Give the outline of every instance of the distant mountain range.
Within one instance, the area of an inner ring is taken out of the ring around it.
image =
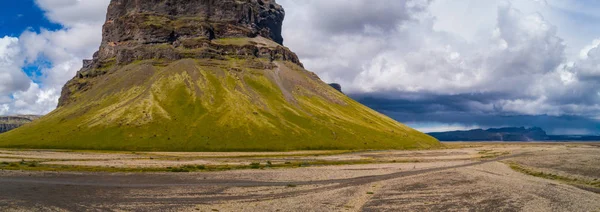
[[[16,116],[0,116],[0,133],[3,133],[19,127],[23,125],[31,122],[34,120],[39,118],[39,116],[31,115],[18,115]]]
[[[457,131],[441,132],[427,133],[441,141],[600,141],[600,136],[588,135],[549,135],[542,129],[538,127],[527,128],[523,127],[509,127],[507,128],[493,128],[485,130],[483,129],[477,129],[465,131]]]

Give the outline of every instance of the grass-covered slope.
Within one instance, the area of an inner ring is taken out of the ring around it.
[[[88,90],[82,91],[75,87],[71,88],[73,97],[76,101],[61,107],[33,123],[0,135],[0,147],[78,149],[119,150],[198,151],[271,151],[322,149],[399,149],[428,148],[440,145],[434,138],[409,128],[354,101],[321,81],[313,74],[292,63],[280,61],[270,62],[262,59],[244,60],[230,58],[226,60],[196,59],[185,59],[167,63],[153,60],[139,61],[123,67],[107,68],[104,75],[92,79],[82,78],[80,84],[88,84]]]

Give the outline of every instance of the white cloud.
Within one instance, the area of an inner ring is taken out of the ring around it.
[[[48,19],[56,23],[58,23],[68,27],[74,27],[78,25],[102,24],[104,22],[108,5],[111,0],[36,0],[37,5],[46,12]]]
[[[589,57],[589,54],[591,50],[600,46],[600,39],[595,39],[590,45],[586,45],[580,52],[579,59],[585,60],[586,59]]]
[[[21,67],[23,64],[23,58],[19,55],[21,55],[21,49],[19,45],[19,38],[10,37],[6,36],[7,37],[0,38],[0,83],[0,96],[5,96],[15,91],[19,91],[26,90],[28,86],[29,79],[21,69]]]
[[[367,4],[361,6],[363,13],[377,12],[383,17],[389,17],[385,33],[368,30],[374,27],[367,15],[355,16],[351,14],[339,15],[324,12],[314,13],[309,11],[333,10],[327,4],[315,1],[304,1],[300,3],[281,1],[289,13],[284,28],[284,37],[288,46],[297,52],[309,70],[317,72],[325,81],[342,83],[345,91],[352,93],[383,93],[389,98],[426,98],[418,96],[459,96],[460,105],[465,105],[475,112],[539,115],[576,115],[600,113],[598,97],[593,97],[600,86],[583,83],[597,73],[600,77],[600,49],[596,60],[596,45],[583,50],[591,56],[584,61],[569,61],[577,56],[570,55],[569,48],[560,36],[559,29],[543,15],[551,13],[553,2],[545,1],[458,1],[440,0],[431,2],[405,0],[395,2],[398,6],[382,10]],[[336,30],[343,33],[327,33],[322,21],[334,26],[337,20],[345,28]],[[353,11],[352,5],[339,4],[335,11]],[[347,16],[368,18],[364,21],[353,21],[354,25],[346,23]],[[407,9],[415,2],[421,3],[419,9]],[[468,99],[470,94],[484,94],[475,96],[480,99]],[[388,13],[404,14],[404,16],[387,16]],[[559,15],[550,15],[554,21]],[[593,92],[582,93],[586,89]],[[458,104],[452,101],[445,104]]]
[[[599,114],[600,43],[597,39],[600,32],[592,21],[598,5],[586,6],[571,0],[491,1],[467,0],[462,1],[440,0],[352,0],[306,0],[302,1],[278,0],[286,9],[284,32],[285,44],[298,53],[307,68],[318,73],[324,81],[341,83],[346,91],[352,93],[383,93],[394,98],[421,99],[432,96],[459,96],[461,103],[447,102],[467,107],[474,111],[483,113],[540,114],[559,115],[563,114],[586,115]],[[25,112],[44,113],[54,108],[62,86],[81,66],[81,59],[90,58],[100,45],[101,29],[109,0],[35,0],[51,21],[61,24],[65,28],[57,31],[24,32],[19,38],[6,37],[0,40],[0,79],[7,83],[0,83],[0,114]],[[32,83],[19,68],[40,59],[51,61],[51,66],[41,68],[41,75]],[[587,18],[585,22],[568,14],[580,10]]]
[[[579,77],[580,80],[592,79],[597,80],[600,76],[600,39],[598,39],[593,41],[593,43],[585,47],[582,51],[582,55],[581,59],[575,63],[573,68]]]
[[[463,131],[475,129],[479,129],[483,128],[481,126],[473,125],[452,124],[444,123],[406,123],[407,125],[412,127],[419,131],[426,133],[438,132],[457,131]]]
[[[9,109],[8,111],[17,114],[45,114],[52,111],[57,104],[60,96],[60,91],[53,88],[41,89],[38,84],[31,82],[29,89],[25,91],[21,91],[14,93],[14,100],[9,104],[3,105]]]
[[[56,89],[62,87],[67,80],[71,79],[82,66],[82,60],[86,58],[91,58],[92,54],[97,50],[101,40],[100,26],[89,26],[81,25],[81,27],[70,28],[54,31],[43,30],[39,33],[28,31],[23,33],[21,36],[23,47],[26,51],[28,60],[31,62],[41,58],[52,63],[52,67],[42,69],[42,75],[40,80],[44,86],[50,89]]]
[[[0,105],[0,114],[4,114],[8,112],[9,108],[8,105]]]
[[[98,49],[101,41],[101,30],[109,0],[36,0],[37,5],[44,11],[49,20],[62,25],[63,29],[53,31],[41,29],[39,33],[31,31],[26,31],[18,38],[3,38],[0,42],[0,82],[0,96],[4,96],[0,102],[0,114],[46,114],[56,107],[62,86],[81,68],[83,59],[91,58],[93,53]],[[41,76],[34,76],[35,83],[25,75],[21,69],[26,65],[36,64],[40,61],[51,64],[47,67],[43,66],[39,67]],[[2,55],[13,55],[9,59]],[[7,95],[13,96],[6,100]]]

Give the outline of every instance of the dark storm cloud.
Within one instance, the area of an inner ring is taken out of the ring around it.
[[[510,94],[492,93],[458,94],[454,95],[445,95],[416,93],[399,93],[387,94],[383,93],[375,94],[372,93],[368,94],[349,94],[352,98],[376,110],[383,111],[390,111],[412,113],[422,114],[434,111],[441,112],[468,112],[476,110],[472,103],[488,104],[492,104],[498,99],[505,99],[510,97]],[[392,98],[386,98],[385,96],[388,96]]]
[[[528,115],[508,114],[499,109],[483,112],[472,107],[471,102],[493,102],[493,98],[500,98],[505,95],[499,94],[494,95],[486,94],[460,95],[444,96],[430,95],[426,97],[406,99],[391,99],[368,95],[353,95],[352,97],[361,103],[366,105],[399,121],[407,123],[441,123],[456,124],[464,126],[477,126],[483,128],[510,126],[541,127],[551,134],[571,134],[574,132],[590,133],[592,134],[600,132],[600,121],[588,117],[569,115],[554,116],[544,115]]]
[[[477,126],[482,129],[497,127],[540,127],[545,130],[548,134],[598,134],[600,131],[600,121],[580,116],[559,116],[537,115],[501,115],[480,113],[462,112],[434,112],[418,114],[418,113],[397,112],[391,111],[380,111],[383,113],[400,122],[413,123],[425,122],[426,123],[441,123],[458,124],[464,126]]]
[[[393,30],[403,22],[413,20],[412,14],[418,13],[424,11],[427,5],[426,2],[419,4],[413,4],[409,1],[399,0],[358,1],[335,0],[330,0],[326,1],[310,1],[315,9],[310,11],[312,16],[318,17],[327,16],[327,18],[318,19],[314,19],[314,23],[321,32],[326,32],[331,34],[350,33],[362,33],[366,31],[371,27],[379,30],[388,31]]]
[[[324,81],[340,83],[345,91],[364,104],[404,122],[427,122],[460,124],[466,126],[541,126],[557,132],[561,129],[576,128],[582,131],[599,132],[596,119],[600,119],[600,82],[593,76],[600,76],[600,58],[599,41],[587,49],[586,58],[568,58],[566,42],[557,34],[558,29],[539,13],[523,13],[508,2],[496,4],[494,19],[477,36],[467,39],[455,34],[434,29],[438,18],[431,11],[432,2],[425,0],[370,1],[364,0],[332,0],[324,1],[310,0],[302,1],[280,0],[289,14],[283,28],[287,46],[298,53],[307,68],[317,73]],[[462,23],[455,23],[460,28]],[[457,11],[443,11],[449,13]]]

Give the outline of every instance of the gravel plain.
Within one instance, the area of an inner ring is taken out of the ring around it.
[[[94,166],[155,167],[183,165],[216,164],[280,163],[306,161],[307,166],[297,167],[246,169],[223,171],[199,171],[183,173],[159,172],[77,172],[22,170],[0,170],[0,211],[85,211],[89,210],[112,211],[600,211],[600,193],[595,183],[600,177],[600,144],[594,143],[446,143],[447,149],[414,151],[316,152],[254,153],[159,153],[48,151],[26,150],[0,150],[0,162],[35,161],[40,163]],[[536,176],[513,169],[511,163],[535,172],[541,172],[562,177],[557,179],[541,176]],[[310,165],[314,161],[322,162],[317,165]]]

